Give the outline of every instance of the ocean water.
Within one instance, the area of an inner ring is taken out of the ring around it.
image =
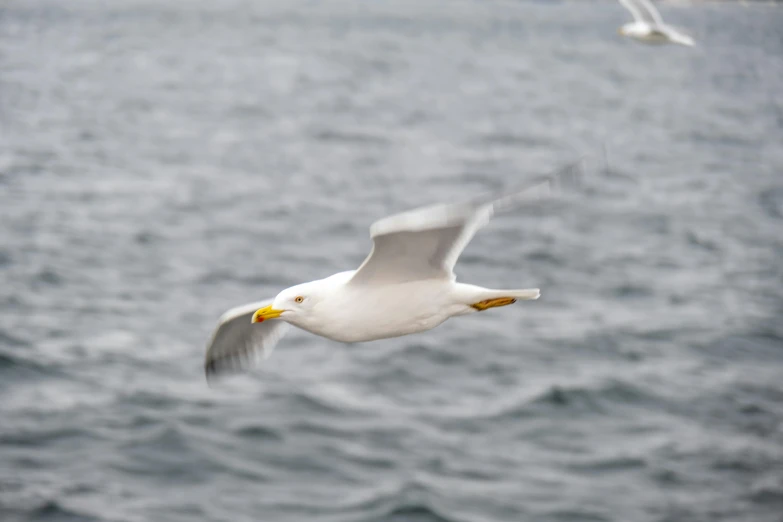
[[[782,521],[783,498],[783,7],[754,4],[665,4],[664,18],[693,32],[696,48],[648,47],[623,39],[615,31],[629,17],[617,2],[391,1],[294,1],[9,0],[0,9],[0,520],[73,522],[276,521],[494,522],[499,521]],[[203,372],[203,348],[218,316],[230,306],[275,295],[281,288],[358,266],[371,247],[367,229],[375,219],[419,205],[464,199],[517,184],[583,156],[588,159],[583,191],[499,216],[471,242],[456,269],[460,280],[492,287],[541,287],[542,299],[452,320],[425,334],[349,346],[294,331],[258,370],[207,387]]]

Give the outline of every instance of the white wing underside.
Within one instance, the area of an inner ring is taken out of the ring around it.
[[[205,359],[205,371],[208,379],[222,373],[233,373],[241,371],[253,365],[257,359],[265,359],[270,356],[275,346],[291,326],[287,322],[281,321],[266,321],[261,323],[251,324],[251,317],[255,311],[272,303],[272,298],[264,301],[243,305],[232,309],[223,314],[208,346]]]
[[[630,11],[636,21],[642,23],[649,25],[663,25],[662,19],[659,13],[653,4],[648,0],[620,0],[620,3]]]
[[[551,175],[541,177],[525,186],[509,192],[500,197],[468,203],[430,206],[387,217],[376,222],[371,226],[370,235],[373,240],[373,249],[348,284],[355,285],[381,285],[431,279],[455,280],[453,269],[458,258],[477,231],[488,223],[493,214],[524,202],[547,198],[558,193],[564,185],[574,183],[581,171],[581,162],[570,166]]]

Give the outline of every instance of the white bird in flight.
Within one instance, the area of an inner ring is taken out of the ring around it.
[[[492,200],[458,204],[430,206],[387,217],[371,225],[370,234],[374,244],[371,253],[357,270],[341,272],[326,278],[297,285],[283,290],[274,298],[233,308],[222,315],[206,350],[205,371],[208,379],[219,374],[245,370],[258,358],[266,359],[290,325],[333,340],[350,343],[369,341],[421,332],[434,328],[450,318],[508,305],[520,300],[536,300],[540,294],[539,289],[494,290],[457,282],[453,269],[459,256],[477,231],[488,223],[493,213],[510,207],[521,201],[555,194],[564,186],[576,184],[581,173],[581,162],[569,166],[554,174],[540,178],[525,188]]]
[[[688,46],[693,46],[694,42],[692,38],[671,26],[664,24],[660,14],[650,0],[620,0],[620,3],[630,11],[634,18],[634,22],[625,24],[618,29],[619,34],[623,35],[648,44],[665,44],[670,43]]]

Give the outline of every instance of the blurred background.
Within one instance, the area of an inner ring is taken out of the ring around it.
[[[5,521],[574,521],[780,521],[783,506],[783,7],[758,3],[661,4],[663,18],[695,36],[696,48],[648,47],[619,37],[616,30],[631,17],[617,2],[385,0],[319,1],[7,0],[0,7],[0,520]],[[457,266],[459,280],[494,287],[541,287],[542,299],[450,321],[427,334],[347,346],[294,330],[259,370],[208,387],[202,370],[204,346],[219,315],[231,306],[272,296],[286,286],[357,267],[370,249],[368,226],[378,218],[423,204],[456,201],[499,190],[588,156],[583,193],[500,216],[476,237]]]

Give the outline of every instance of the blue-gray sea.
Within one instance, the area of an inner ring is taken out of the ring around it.
[[[282,521],[491,522],[782,521],[783,506],[783,7],[758,4],[663,4],[663,18],[693,33],[697,47],[649,47],[619,37],[617,27],[631,18],[617,2],[216,0],[167,1],[5,0],[0,12],[0,520],[69,522]],[[498,216],[469,246],[456,268],[459,280],[492,287],[541,287],[543,298],[448,321],[430,333],[348,346],[294,330],[255,371],[208,385],[203,372],[204,347],[220,313],[234,305],[270,297],[287,286],[358,266],[371,247],[368,228],[375,219],[424,204],[465,200],[513,186],[582,157],[587,158],[582,190]]]

